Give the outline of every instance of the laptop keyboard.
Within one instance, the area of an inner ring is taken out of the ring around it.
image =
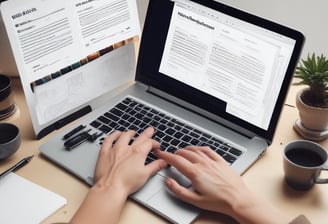
[[[223,141],[200,130],[182,122],[175,118],[171,117],[164,113],[141,103],[129,97],[127,97],[107,112],[97,118],[97,119],[90,123],[91,126],[106,134],[108,134],[115,130],[125,131],[128,130],[132,130],[136,131],[136,137],[148,127],[152,127],[156,130],[153,139],[161,143],[161,150],[164,150],[173,153],[179,148],[183,148],[189,145],[208,146],[221,156],[228,162],[231,164],[242,154],[242,151]],[[158,158],[153,152],[150,152],[146,160],[146,164]]]

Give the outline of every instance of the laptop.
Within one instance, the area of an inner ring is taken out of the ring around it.
[[[230,163],[232,168],[241,174],[260,158],[272,142],[281,111],[304,41],[304,36],[298,31],[211,0],[150,0],[141,40],[136,70],[135,81],[111,93],[107,100],[106,104],[88,114],[73,125],[69,130],[81,125],[85,128],[74,136],[82,137],[84,132],[88,132],[92,140],[66,145],[63,136],[67,133],[67,129],[46,141],[39,149],[42,155],[92,185],[94,168],[103,139],[114,130],[134,129],[139,133],[148,126],[153,126],[156,131],[154,138],[160,142],[162,150],[173,151],[187,145],[208,145]],[[190,182],[172,166],[151,177],[144,187],[130,197],[173,223],[191,223],[202,211],[179,200],[166,189],[164,182],[166,176],[171,175],[186,187],[191,187]],[[121,55],[130,54],[135,47],[128,44],[120,48]],[[156,159],[151,153],[146,162]],[[132,59],[123,63],[134,63]]]

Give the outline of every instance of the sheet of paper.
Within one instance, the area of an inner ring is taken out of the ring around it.
[[[13,173],[0,180],[0,209],[1,213],[0,218],[0,223],[21,224],[36,224],[41,222],[57,210],[67,203],[66,199],[57,194],[50,191],[32,182]]]
[[[136,1],[126,0],[33,0],[26,1],[15,0],[1,2],[1,15],[5,25],[12,49],[20,75],[31,116],[34,129],[36,133],[62,118],[67,116],[89,101],[109,91],[111,87],[105,86],[95,86],[95,82],[105,83],[119,75],[115,73],[109,73],[109,56],[117,49],[129,43],[139,41],[140,29]],[[98,79],[90,82],[84,82],[83,91],[70,95],[70,90],[80,85],[82,80]],[[46,89],[56,92],[44,104],[45,95],[40,94]],[[121,84],[134,79],[127,75],[120,76]],[[70,102],[75,103],[63,105],[62,95],[70,98]],[[68,88],[64,88],[68,80],[73,81]],[[84,72],[93,67],[98,68],[93,72]],[[88,97],[80,97],[85,95],[86,88]],[[98,87],[96,92],[91,90]],[[51,111],[50,117],[47,111]],[[94,73],[98,74],[97,78]]]

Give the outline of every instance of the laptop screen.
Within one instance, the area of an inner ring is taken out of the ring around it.
[[[241,128],[248,130],[271,141],[289,84],[303,44],[303,35],[299,32],[210,0],[178,0],[174,1],[164,0],[150,1],[148,15],[153,19],[148,19],[144,29],[137,72],[137,79],[211,113],[225,119]]]

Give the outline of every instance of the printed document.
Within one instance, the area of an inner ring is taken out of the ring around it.
[[[140,30],[136,1],[132,0],[33,0],[26,1],[15,0],[11,0],[1,3],[1,13],[11,45],[18,69],[36,133],[41,129],[72,112],[78,107],[99,96],[134,77],[119,76],[119,80],[114,81],[117,67],[108,67],[114,63],[109,63],[110,56],[116,49],[129,43],[138,41]]]

